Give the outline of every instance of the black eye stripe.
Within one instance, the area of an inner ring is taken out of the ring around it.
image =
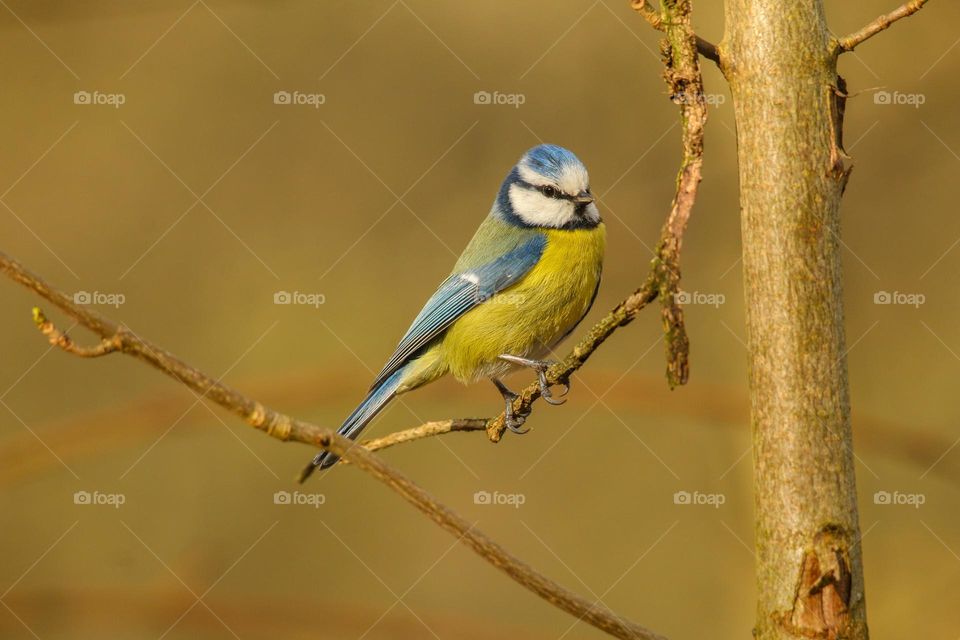
[[[563,192],[556,188],[551,185],[545,185],[537,188],[544,196],[551,198],[560,199],[566,195]]]
[[[525,188],[529,190],[534,190],[540,193],[546,197],[549,197],[555,199],[572,200],[573,197],[563,192],[558,188],[551,185],[534,185],[525,181],[518,181]],[[549,189],[553,191],[553,193],[548,193]]]
[[[563,200],[572,201],[574,200],[576,196],[570,195],[562,191],[558,188],[552,185],[534,185],[528,182],[522,180],[518,180],[517,183],[525,188],[525,189],[537,191],[546,197]],[[590,187],[587,187],[586,191],[590,194]],[[548,193],[547,190],[553,190],[552,194]]]

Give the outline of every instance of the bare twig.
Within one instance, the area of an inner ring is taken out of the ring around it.
[[[657,31],[666,31],[668,25],[659,11],[653,7],[649,0],[631,0],[631,7],[636,11]],[[699,54],[719,65],[721,64],[721,56],[718,47],[714,44],[704,39],[699,36],[695,36],[696,42],[696,48]]]
[[[294,440],[328,450],[378,479],[424,513],[440,526],[457,536],[482,557],[520,584],[554,605],[615,637],[627,640],[663,640],[662,636],[624,619],[605,607],[581,597],[547,578],[513,555],[398,471],[389,466],[376,454],[329,429],[296,419],[269,408],[214,379],[126,328],[79,304],[0,251],[0,270],[13,279],[43,297],[102,338],[110,347],[83,348],[76,345],[36,310],[35,316],[42,331],[68,352],[86,356],[96,351],[119,352],[136,357],[239,416],[253,426],[280,440]],[[452,430],[455,425],[451,422],[446,430]]]
[[[697,50],[699,54],[719,65],[721,65],[721,54],[718,46],[696,35],[696,40]]]
[[[880,16],[859,30],[845,37],[838,39],[836,43],[836,49],[838,53],[853,51],[858,46],[870,38],[887,29],[895,22],[908,17],[919,11],[929,0],[911,0],[890,13]]]
[[[58,329],[53,323],[49,321],[38,307],[33,307],[33,321],[43,335],[47,336],[50,343],[68,352],[81,357],[99,357],[117,351],[120,347],[120,342],[112,337],[102,339],[97,345],[90,347],[85,347],[78,345],[64,332]]]
[[[619,328],[631,322],[642,309],[656,298],[660,290],[657,278],[651,273],[644,285],[617,305],[614,309],[589,330],[587,335],[578,343],[567,357],[551,366],[546,373],[547,382],[551,385],[567,384],[571,375],[581,367],[598,347]],[[539,383],[533,382],[519,392],[513,403],[513,409],[516,415],[528,415],[534,402],[541,396]],[[506,429],[503,412],[499,416],[489,421],[486,428],[488,437],[492,442],[498,442]]]
[[[647,0],[631,0],[631,7],[640,14],[655,30],[660,31],[664,30],[662,14]]]
[[[463,418],[428,422],[418,426],[394,432],[382,437],[365,440],[360,442],[361,446],[370,451],[382,450],[393,446],[426,438],[456,432],[484,431],[489,421],[487,418]]]
[[[673,0],[662,3],[667,17],[663,53],[666,70],[664,76],[675,102],[679,105],[682,128],[682,159],[677,181],[677,190],[663,231],[654,266],[660,284],[661,310],[666,338],[668,369],[668,378],[672,385],[685,384],[688,377],[688,357],[689,345],[683,320],[683,311],[678,299],[680,275],[679,265],[683,236],[695,202],[702,173],[704,129],[707,118],[707,109],[697,50],[697,38],[692,28],[690,17],[690,0]]]

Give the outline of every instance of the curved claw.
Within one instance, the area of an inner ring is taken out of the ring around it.
[[[541,390],[541,396],[544,401],[552,405],[556,406],[564,404],[568,400],[564,397],[566,393],[562,394],[558,397],[554,397],[552,393],[549,389]]]
[[[565,397],[569,391],[569,383],[563,383],[564,392],[558,396],[554,396],[551,388],[546,378],[545,370],[538,370],[538,377],[541,393],[541,397],[549,404],[556,406],[564,404],[567,401]]]
[[[511,391],[498,379],[492,378],[491,380],[500,392],[504,401],[504,426],[512,432],[516,434],[526,434],[530,430],[521,427],[525,423],[526,415],[516,415],[513,408],[513,403],[519,396]]]
[[[505,420],[505,426],[512,432],[516,434],[521,435],[528,433],[530,430],[530,428],[521,428],[525,422],[525,418],[513,418]]]

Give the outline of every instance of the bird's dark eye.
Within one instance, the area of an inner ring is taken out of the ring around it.
[[[555,198],[558,194],[558,190],[552,186],[548,185],[541,188],[541,193],[547,197],[551,198]]]

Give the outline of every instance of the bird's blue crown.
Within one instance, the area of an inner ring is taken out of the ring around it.
[[[557,182],[561,181],[565,174],[572,171],[586,173],[586,168],[574,153],[560,146],[549,144],[541,144],[526,152],[518,164],[527,167],[542,176]]]

